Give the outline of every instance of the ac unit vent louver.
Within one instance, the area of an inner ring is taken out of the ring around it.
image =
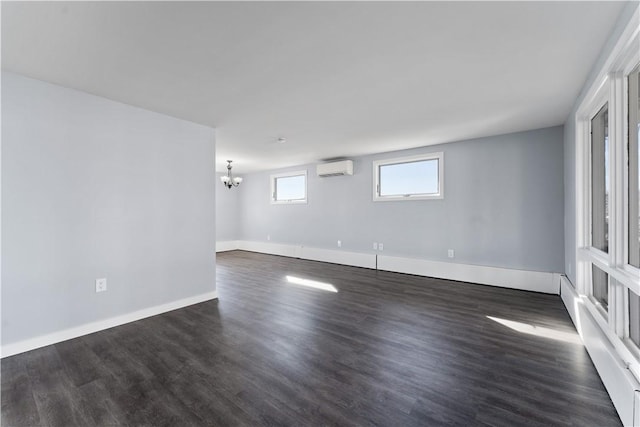
[[[320,177],[327,177],[349,175],[353,175],[353,162],[350,160],[341,161],[319,164],[317,166],[317,175]]]

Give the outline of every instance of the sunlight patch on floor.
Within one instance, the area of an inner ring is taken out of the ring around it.
[[[300,278],[295,276],[286,276],[287,281],[290,283],[321,290],[337,293],[338,291],[332,284],[315,281],[307,279]]]
[[[489,319],[518,332],[527,334],[566,342],[581,345],[583,344],[578,334],[574,333],[560,331],[549,328],[536,326],[534,325],[520,322],[503,319],[490,316],[485,316]]]

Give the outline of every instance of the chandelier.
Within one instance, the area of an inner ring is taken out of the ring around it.
[[[233,177],[231,172],[232,166],[231,167],[232,160],[227,160],[228,163],[227,168],[227,175],[225,176],[221,176],[220,178],[224,186],[225,186],[230,189],[233,187],[237,187],[242,182],[243,178],[241,177]]]

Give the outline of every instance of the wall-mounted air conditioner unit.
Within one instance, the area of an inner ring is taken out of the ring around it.
[[[317,175],[320,177],[326,177],[348,175],[353,175],[353,161],[349,160],[342,160],[344,161],[339,161],[320,164],[317,165]]]

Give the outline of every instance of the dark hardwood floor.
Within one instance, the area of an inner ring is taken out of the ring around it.
[[[447,425],[470,426],[620,426],[620,420],[583,346],[575,343],[576,332],[558,296],[519,291],[237,251],[218,254],[218,299],[8,358],[2,359],[2,426],[130,426],[333,425],[428,426]],[[286,275],[333,284],[338,292],[328,292],[286,282]],[[486,316],[536,326],[540,336],[520,332]],[[554,339],[544,336],[551,332],[559,333]]]

